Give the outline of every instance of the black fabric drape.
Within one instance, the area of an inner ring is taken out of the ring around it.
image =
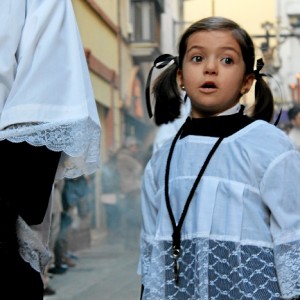
[[[10,202],[9,203],[15,207],[16,211],[29,225],[40,224],[43,220],[47,207],[56,171],[61,153],[52,151],[48,149],[44,146],[38,147],[33,146],[25,142],[19,143],[15,143],[4,140],[0,142],[0,196]]]
[[[32,268],[28,263],[23,260],[19,254],[16,230],[16,223],[18,214],[25,220],[28,225],[35,225],[40,224],[43,220],[47,209],[56,172],[61,153],[51,151],[44,146],[40,147],[33,146],[25,142],[19,143],[13,143],[5,140],[0,142],[0,263],[1,267],[0,282],[0,300],[4,294],[5,299],[20,299],[43,300],[43,283],[40,274]]]

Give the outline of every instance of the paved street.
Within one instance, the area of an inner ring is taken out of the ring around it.
[[[67,272],[61,275],[54,275],[50,282],[51,287],[56,290],[56,295],[44,297],[45,300],[65,300],[69,299],[76,300],[139,300],[140,278],[136,273],[138,257],[138,249],[132,250],[127,249],[120,243],[108,243],[104,237],[96,244],[87,249],[75,253],[78,255],[77,265],[73,268],[69,268]]]

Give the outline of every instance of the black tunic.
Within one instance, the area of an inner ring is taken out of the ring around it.
[[[4,140],[0,142],[0,164],[1,168],[0,177],[0,261],[1,268],[0,285],[0,294],[9,295],[10,299],[15,299],[22,298],[34,300],[43,300],[43,285],[40,274],[31,268],[29,264],[23,261],[19,254],[16,232],[16,221],[18,214],[22,217],[28,225],[34,225],[42,223],[47,209],[56,171],[60,157],[60,152],[55,152],[51,151],[44,146],[40,147],[32,146],[25,142],[19,143],[14,143]]]

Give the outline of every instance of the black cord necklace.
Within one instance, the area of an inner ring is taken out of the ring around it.
[[[172,156],[174,151],[175,145],[183,130],[190,122],[192,120],[188,117],[186,121],[179,130],[172,142],[170,150],[167,161],[165,177],[165,196],[166,204],[172,225],[173,229],[172,240],[173,238],[173,248],[174,268],[174,272],[176,284],[178,284],[179,280],[179,260],[180,253],[181,233],[181,229],[188,210],[190,204],[192,200],[193,196],[200,181],[211,158],[222,141],[224,137],[219,137],[206,158],[204,163],[201,168],[193,185],[190,192],[185,204],[185,205],[177,226],[171,206],[170,202],[169,193],[169,179],[170,167]]]

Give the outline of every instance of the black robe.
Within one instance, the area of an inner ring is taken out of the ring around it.
[[[43,299],[43,285],[40,274],[31,268],[29,264],[23,261],[19,254],[16,232],[16,224],[17,216],[20,215],[28,225],[36,225],[42,223],[47,209],[56,172],[61,153],[52,151],[48,149],[44,146],[38,147],[33,146],[25,142],[19,143],[15,143],[4,140],[0,142],[0,166],[1,170],[0,174],[0,263],[1,267],[0,284],[0,298],[6,294],[7,299],[16,299],[21,298],[34,300]]]

